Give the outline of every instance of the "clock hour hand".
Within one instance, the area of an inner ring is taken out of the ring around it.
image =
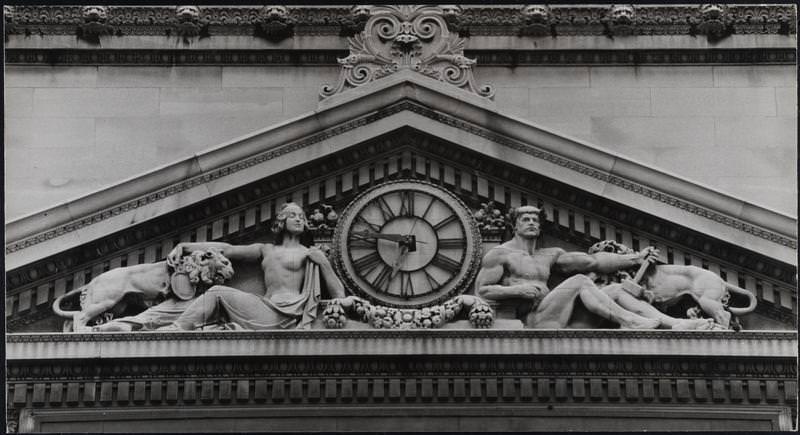
[[[353,232],[352,234],[357,237],[361,239],[381,239],[396,242],[403,245],[409,245],[414,243],[427,244],[427,242],[420,241],[416,240],[415,236],[411,235],[393,234],[381,233],[366,231],[361,232]]]
[[[379,239],[391,241],[396,242],[400,242],[405,240],[406,236],[398,234],[388,234],[366,231],[361,232],[353,232],[353,235],[359,238],[364,239]]]

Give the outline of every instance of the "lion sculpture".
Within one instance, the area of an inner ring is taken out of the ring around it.
[[[172,264],[168,261],[123,267],[110,270],[99,275],[90,282],[59,297],[53,302],[53,311],[58,315],[72,320],[72,331],[83,332],[91,330],[90,322],[111,310],[127,296],[133,294],[142,296],[144,300],[152,301],[160,297],[165,297],[171,293],[184,301],[194,297],[200,285],[208,286],[225,283],[233,277],[234,271],[230,261],[216,249],[195,251],[181,258],[178,264]],[[61,308],[62,299],[73,297],[79,293],[80,311],[66,311]]]
[[[686,295],[692,297],[702,311],[722,327],[728,330],[731,326],[731,314],[738,316],[754,311],[757,301],[755,295],[749,291],[726,282],[712,272],[695,266],[662,264],[657,264],[649,267],[639,283],[644,289],[642,297],[650,303],[662,310],[673,305]],[[603,252],[622,253],[632,253],[633,251],[623,244],[613,241],[607,240],[596,243],[589,249],[589,253]],[[730,307],[730,292],[745,296],[750,300],[747,307]]]

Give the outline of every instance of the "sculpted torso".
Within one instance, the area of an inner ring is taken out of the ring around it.
[[[549,249],[542,249],[530,254],[519,250],[506,247],[502,245],[495,248],[500,257],[504,259],[503,263],[504,269],[503,277],[501,281],[501,285],[510,285],[527,284],[546,289],[551,270],[554,263],[557,258],[557,251]]]
[[[261,263],[264,274],[264,279],[266,287],[265,297],[275,302],[292,299],[300,294],[304,276],[304,267],[308,249],[302,246],[289,248],[267,244],[262,247],[262,259]]]

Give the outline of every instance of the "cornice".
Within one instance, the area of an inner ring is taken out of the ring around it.
[[[217,357],[280,355],[284,356],[391,355],[588,355],[649,355],[735,357],[746,357],[756,355],[760,357],[797,358],[797,333],[789,331],[749,331],[736,333],[724,331],[644,331],[618,330],[347,330],[327,331],[268,331],[112,333],[77,334],[49,333],[7,334],[6,339],[7,361],[54,359],[59,360],[94,358]]]
[[[107,208],[31,236],[12,241],[6,245],[6,254],[10,254],[75,231],[171,196],[211,181],[227,176],[288,153],[299,150],[324,140],[403,111],[410,111],[436,121],[476,135],[597,180],[617,186],[634,193],[657,201],[779,245],[794,249],[798,248],[796,239],[771,231],[692,202],[614,174],[594,168],[538,147],[518,141],[455,117],[408,100],[396,103],[365,116],[359,117],[306,137],[198,175],[127,201]]]
[[[630,5],[566,6],[516,6],[466,6],[449,9],[446,16],[449,26],[463,35],[508,35],[530,37],[570,36],[702,35],[712,39],[719,39],[731,34],[796,34],[796,13],[792,5],[692,5],[672,6]],[[191,14],[174,7],[109,6],[104,8],[104,16],[89,16],[81,6],[14,6],[4,9],[7,34],[72,35],[88,24],[98,24],[113,37],[136,35],[211,37],[222,35],[246,35],[278,40],[298,35],[349,36],[360,30],[369,8],[336,6],[238,7],[201,6]]]

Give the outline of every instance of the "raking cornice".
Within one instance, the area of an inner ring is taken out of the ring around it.
[[[12,269],[218,194],[279,171],[302,151],[304,161],[346,148],[361,140],[407,125],[474,149],[487,155],[517,163],[511,155],[526,155],[542,163],[536,172],[656,215],[671,214],[687,227],[696,229],[790,264],[796,264],[796,219],[746,202],[630,160],[592,145],[566,137],[496,111],[492,103],[432,79],[409,72],[390,77],[323,101],[319,110],[252,134],[89,195],[7,223],[7,268]],[[465,141],[455,139],[467,133],[472,139]]]

